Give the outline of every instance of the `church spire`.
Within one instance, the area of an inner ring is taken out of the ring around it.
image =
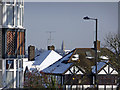
[[[65,51],[65,45],[63,40],[62,43],[61,50]]]

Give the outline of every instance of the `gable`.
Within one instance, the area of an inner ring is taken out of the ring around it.
[[[98,74],[118,74],[118,72],[113,68],[109,65],[107,65],[99,71]]]
[[[81,70],[79,70],[81,69],[76,66],[73,66],[67,70],[65,74],[83,74],[83,71]]]

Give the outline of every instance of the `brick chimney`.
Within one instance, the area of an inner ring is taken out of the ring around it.
[[[31,44],[28,48],[28,61],[33,61],[35,58],[35,46],[31,46]]]
[[[48,46],[48,50],[55,50],[55,48],[53,44],[52,46]]]

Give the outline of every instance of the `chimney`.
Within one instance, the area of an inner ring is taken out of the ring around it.
[[[97,40],[97,51],[100,51],[100,42],[101,41]],[[96,49],[96,41],[94,41],[94,49]]]
[[[52,46],[48,46],[48,50],[55,50],[55,48],[53,44]]]
[[[28,61],[33,61],[35,58],[35,46],[31,46],[31,44],[28,48]]]

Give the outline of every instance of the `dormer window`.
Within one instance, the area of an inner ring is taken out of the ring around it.
[[[90,51],[86,51],[86,58],[89,59],[93,59],[94,58],[91,53]]]
[[[13,69],[14,67],[14,60],[7,60],[6,63],[6,69]]]
[[[91,52],[87,51],[86,52],[86,56],[91,57],[92,57]]]
[[[74,54],[76,55],[73,55],[72,59],[73,61],[77,61],[79,59],[79,55],[78,54]]]

